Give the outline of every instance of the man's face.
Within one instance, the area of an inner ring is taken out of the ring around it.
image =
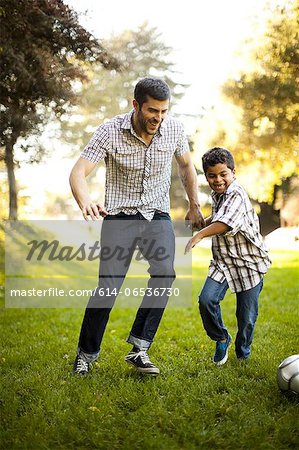
[[[235,179],[235,170],[228,168],[226,164],[219,163],[214,166],[209,166],[206,173],[206,178],[212,190],[216,192],[217,194],[221,194],[225,192],[229,186]]]
[[[154,135],[158,130],[162,122],[166,116],[168,111],[169,105],[169,99],[160,101],[148,96],[146,101],[143,103],[140,109],[139,105],[136,100],[133,100],[133,105],[136,113],[137,123],[141,131],[149,135]]]

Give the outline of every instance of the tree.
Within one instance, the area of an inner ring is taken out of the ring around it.
[[[105,68],[118,67],[117,63],[94,37],[79,24],[77,13],[60,0],[0,0],[1,35],[0,50],[1,76],[0,82],[1,94],[1,105],[0,110],[1,118],[0,145],[4,150],[1,156],[5,161],[7,169],[9,185],[9,219],[17,219],[17,191],[14,170],[14,146],[20,137],[26,137],[41,130],[42,126],[51,114],[60,117],[75,100],[73,85],[74,80],[83,80],[87,77],[84,63],[97,61]]]
[[[102,65],[95,64],[89,77],[91,82],[82,85],[79,94],[80,101],[72,109],[72,115],[67,114],[62,119],[62,139],[74,146],[76,155],[89,140],[93,131],[105,120],[127,111],[132,107],[131,103],[135,84],[140,78],[151,75],[163,78],[169,84],[172,94],[171,105],[173,106],[177,100],[181,98],[187,85],[179,83],[174,79],[178,76],[174,69],[174,64],[169,60],[172,49],[161,41],[161,35],[156,28],[150,27],[146,21],[135,30],[126,30],[116,35],[111,36],[109,40],[103,41],[104,47],[121,63],[121,71],[112,70],[108,71],[103,69]],[[185,193],[179,178],[176,165],[173,164],[172,188],[170,193],[171,199],[171,206],[175,208],[180,207],[186,209]],[[100,183],[97,178],[96,183]]]
[[[244,174],[242,179],[251,197],[259,203],[262,217],[267,211],[268,219],[272,214],[273,222],[272,227],[279,227],[279,215],[277,211],[277,197],[280,191],[286,185],[285,180],[294,175],[297,171],[296,162],[298,155],[299,92],[298,88],[299,76],[299,42],[298,38],[299,20],[299,0],[285,0],[284,6],[274,7],[268,20],[265,33],[251,45],[251,70],[240,74],[237,78],[228,80],[223,87],[224,100],[230,102],[232,106],[227,106],[222,112],[223,119],[218,122],[217,133],[211,136],[210,143],[227,146],[234,153],[238,168],[238,173]]]
[[[295,159],[298,154],[298,146],[299,95],[298,87],[299,75],[299,42],[298,38],[299,16],[299,0],[293,0],[287,2],[283,8],[278,8],[273,12],[273,16],[269,21],[263,44],[252,53],[257,64],[255,70],[250,73],[243,73],[238,80],[230,80],[224,85],[223,90],[228,99],[242,110],[240,141],[241,147],[242,160],[258,160],[261,170],[270,170],[272,174],[272,184],[269,189],[265,189],[265,197],[261,200],[270,202],[273,198],[275,184],[280,185],[285,177],[292,175],[296,169]]]
[[[102,64],[93,64],[92,73],[89,74],[90,82],[82,85],[79,89],[79,102],[70,112],[73,114],[63,116],[62,138],[69,143],[77,144],[79,150],[88,141],[92,132],[106,119],[125,112],[131,108],[132,96],[136,82],[141,78],[147,76],[161,76],[169,85],[172,92],[172,106],[182,95],[187,86],[175,81],[177,75],[174,69],[174,65],[168,58],[173,49],[165,45],[161,40],[161,35],[156,28],[150,27],[146,21],[135,30],[126,30],[103,41],[104,47],[121,63],[121,70],[104,70]]]

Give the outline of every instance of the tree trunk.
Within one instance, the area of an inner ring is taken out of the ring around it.
[[[18,220],[17,190],[15,175],[14,171],[13,150],[13,145],[11,141],[6,143],[5,152],[5,161],[7,169],[9,186],[9,220]]]
[[[280,210],[275,210],[272,204],[262,203],[259,204],[260,208],[260,212],[259,216],[261,229],[261,233],[264,237],[265,236],[281,226],[280,223]]]

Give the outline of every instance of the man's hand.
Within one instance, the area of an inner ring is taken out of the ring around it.
[[[88,192],[88,188],[86,179],[91,172],[95,168],[96,164],[86,159],[80,157],[74,166],[71,172],[70,177],[70,183],[73,195],[76,200],[78,205],[82,212],[83,216],[86,221],[90,220],[90,219],[94,221],[99,219],[101,215],[103,218],[108,214],[106,210],[98,203],[94,203],[92,202]]]
[[[199,205],[197,189],[197,175],[191,157],[190,151],[186,151],[183,155],[176,157],[178,165],[180,178],[187,194],[190,206],[186,216],[185,220],[191,222],[192,229],[202,229],[205,225],[204,219],[201,213]]]
[[[187,254],[196,244],[200,242],[203,238],[200,234],[201,233],[198,233],[190,239],[187,244],[185,248],[185,254]]]
[[[85,205],[82,206],[81,209],[83,216],[86,221],[90,220],[90,219],[94,221],[99,219],[101,216],[104,217],[108,214],[106,210],[98,203],[94,203],[90,202],[89,204]]]
[[[205,222],[201,212],[199,206],[195,206],[197,207],[190,207],[185,217],[185,221],[187,221],[191,222],[192,231],[193,230],[199,230],[205,227]]]

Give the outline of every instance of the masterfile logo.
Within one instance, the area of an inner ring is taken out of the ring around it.
[[[110,307],[114,305],[122,308],[137,307],[141,304],[147,307],[161,307],[167,297],[169,306],[180,307],[190,307],[192,298],[192,274],[191,253],[184,256],[184,248],[191,235],[190,229],[185,227],[184,222],[150,223],[146,221],[128,221],[120,226],[116,220],[111,221],[103,234],[103,221],[92,222],[78,221],[40,221],[6,221],[5,226],[5,269],[6,273],[5,292],[5,306],[21,308],[64,308],[75,307],[84,308],[91,295],[97,299],[96,307]],[[175,241],[175,258],[171,260],[168,242],[159,238],[164,226],[171,226],[174,231]],[[124,241],[122,233],[125,225],[127,237],[129,229],[130,240]],[[99,281],[101,277],[106,277],[105,289],[101,288]],[[106,270],[99,279],[99,267]],[[161,269],[158,273],[153,270],[155,263]],[[143,233],[147,226],[146,239]]]

